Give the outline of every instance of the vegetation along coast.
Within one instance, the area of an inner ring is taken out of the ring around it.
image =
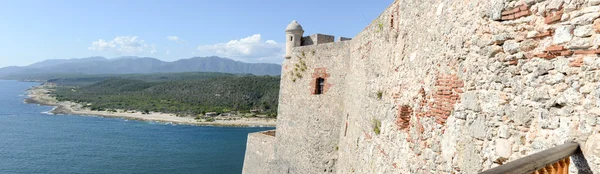
[[[153,121],[177,124],[196,125],[245,127],[274,127],[276,123],[276,117],[277,99],[279,78],[268,76],[234,75],[221,73],[217,74],[196,73],[189,75],[189,79],[168,80],[172,77],[180,78],[182,74],[177,74],[131,75],[126,78],[116,77],[73,77],[58,79],[50,79],[38,86],[33,87],[27,91],[28,95],[24,102],[56,107],[49,113],[123,118],[132,120]]]

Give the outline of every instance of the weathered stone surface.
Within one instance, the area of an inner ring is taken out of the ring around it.
[[[565,90],[564,92],[557,96],[557,97],[555,101],[556,104],[564,106],[567,105],[572,106],[577,104],[578,102],[578,93],[573,89],[567,89],[569,90]]]
[[[582,9],[581,10],[582,13],[593,13],[600,12],[600,6],[588,6],[590,7],[586,7]]]
[[[556,73],[552,75],[548,75],[546,79],[545,79],[547,84],[552,85],[562,82],[563,82],[563,81],[565,77],[565,75],[561,73]]]
[[[537,31],[529,31],[526,36],[526,38],[531,38],[538,37],[536,36],[540,33]]]
[[[562,44],[566,42],[571,41],[573,34],[572,36],[573,26],[571,25],[563,25],[565,26],[560,26],[556,28],[554,36],[553,44]]]
[[[546,10],[558,10],[563,5],[564,1],[562,0],[549,0],[549,2],[546,8]]]
[[[492,42],[495,44],[502,44],[508,39],[512,39],[512,37],[508,36],[510,35],[506,33],[503,33],[499,34],[492,36]]]
[[[577,10],[577,8],[576,4],[568,4],[564,6],[563,10],[566,14],[567,13]]]
[[[532,118],[533,120],[531,113],[532,110],[530,108],[524,107],[518,107],[514,113],[514,117],[512,117],[516,124],[519,125],[528,127],[531,122]]]
[[[509,138],[511,134],[510,135],[509,127],[506,125],[501,125],[499,128],[498,132],[498,136],[501,138]]]
[[[597,88],[597,84],[595,83],[589,83],[585,84],[582,88],[581,86],[580,91],[582,94],[588,94],[592,92]]]
[[[572,24],[585,25],[592,24],[594,20],[600,16],[600,12],[595,12],[593,13],[587,13],[575,18],[571,19],[570,22]]]
[[[537,101],[538,102],[543,100],[547,100],[551,98],[550,97],[548,93],[548,91],[544,90],[537,90],[533,92],[531,98],[533,101]]]
[[[506,139],[502,139],[502,138],[496,140],[496,154],[501,157],[508,158],[509,158],[512,153],[512,148],[511,150],[512,145],[510,141]]]
[[[467,92],[463,94],[462,97],[461,101],[463,101],[462,103],[466,109],[474,111],[480,111],[481,109],[479,103],[479,96],[477,92]]]
[[[586,143],[583,144],[581,148],[585,156],[589,166],[593,166],[595,167],[591,167],[593,173],[600,173],[600,169],[597,169],[599,168],[594,166],[600,166],[600,134],[594,134],[589,137]]]
[[[273,136],[267,135],[262,132],[255,132],[257,133],[252,133],[248,135],[247,145],[244,165],[242,173],[269,173],[273,170],[269,168],[259,167],[253,167],[255,166],[274,165],[275,161],[274,160],[275,151],[274,153],[275,137]]]
[[[600,77],[600,72],[596,71],[588,71],[587,73],[586,71],[583,77],[583,81],[590,82],[597,82]]]
[[[560,73],[567,73],[569,69],[569,63],[570,63],[568,59],[563,57],[558,57],[553,63],[554,69],[558,71]]]
[[[600,108],[593,108],[589,110],[588,113],[589,113],[595,116],[600,116]]]
[[[577,26],[574,30],[574,35],[578,37],[588,37],[595,33],[594,32],[592,26],[593,25],[585,25],[581,26]]]
[[[592,37],[593,39],[593,48],[596,49],[600,48],[600,35],[596,35]]]
[[[552,62],[544,59],[534,59],[522,66],[522,69],[532,74],[536,79],[538,75],[549,73],[547,72],[555,67],[554,66]]]
[[[505,53],[513,54],[518,52],[520,47],[519,43],[517,41],[513,40],[507,40],[509,41],[505,41],[502,47]]]
[[[534,40],[528,39],[529,40],[525,40],[520,43],[520,50],[523,51],[530,51],[534,49],[538,46],[538,42]]]
[[[475,119],[469,127],[470,132],[471,134],[474,138],[483,140],[484,139],[487,132],[487,128],[485,118],[480,117],[476,117]]]
[[[492,20],[500,20],[502,16],[501,14],[504,7],[505,0],[491,0],[490,3],[489,11],[489,15]]]
[[[481,50],[481,52],[482,54],[488,56],[486,57],[490,58],[494,57],[497,53],[502,52],[502,48],[501,46],[493,45],[491,46],[485,47],[485,48]]]
[[[574,37],[569,43],[567,47],[567,49],[587,49],[591,47],[592,47],[592,39],[590,38],[582,38]]]
[[[479,167],[473,166],[469,164],[474,164],[481,163],[482,159],[481,155],[479,155],[480,153],[476,150],[478,149],[476,145],[472,143],[468,143],[463,141],[463,143],[460,143],[457,149],[461,150],[457,152],[458,156],[458,160],[460,160],[458,164],[459,167],[465,170],[460,170],[466,173],[477,173],[478,170],[479,172]]]

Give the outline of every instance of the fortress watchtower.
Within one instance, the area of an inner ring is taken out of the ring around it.
[[[296,20],[293,20],[287,27],[285,31],[286,35],[286,51],[285,58],[287,59],[291,58],[292,48],[294,47],[301,46],[302,37],[304,32],[303,27],[299,24],[298,24]]]

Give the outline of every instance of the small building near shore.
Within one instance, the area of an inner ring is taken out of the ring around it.
[[[205,116],[213,117],[219,115],[215,112],[209,112],[205,113]]]

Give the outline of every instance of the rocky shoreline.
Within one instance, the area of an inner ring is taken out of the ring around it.
[[[255,118],[233,117],[214,117],[215,121],[208,122],[197,120],[193,117],[181,117],[165,113],[157,113],[143,114],[140,112],[133,112],[135,113],[126,112],[91,111],[89,108],[84,107],[80,104],[68,101],[59,101],[50,95],[53,85],[47,84],[44,84],[32,87],[31,89],[27,90],[28,96],[24,101],[25,103],[32,104],[36,104],[56,107],[48,113],[57,114],[66,114],[88,116],[95,116],[117,118],[122,118],[130,120],[147,121],[161,122],[165,123],[189,125],[208,126],[240,127],[275,127],[276,123],[276,119],[266,118]]]

